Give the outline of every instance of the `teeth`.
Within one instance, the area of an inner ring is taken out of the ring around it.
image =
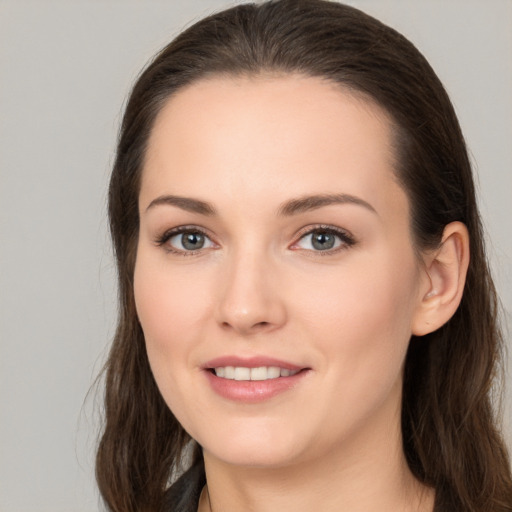
[[[265,367],[260,367],[256,368],[252,368],[250,372],[250,380],[266,380],[267,378],[267,368]]]
[[[250,380],[251,369],[244,367],[235,367],[234,372],[234,379],[238,381],[245,380]]]
[[[280,368],[278,367],[268,367],[267,370],[267,379],[274,379],[280,377]]]
[[[218,367],[214,369],[217,377],[240,381],[261,381],[279,378],[280,377],[287,377],[295,375],[300,370],[291,370],[272,366],[270,367],[259,367],[255,368],[227,366],[225,367]]]
[[[229,366],[224,368],[224,378],[229,379],[234,379],[235,377],[235,368],[231,366]]]

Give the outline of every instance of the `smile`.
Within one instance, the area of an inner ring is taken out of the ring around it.
[[[298,387],[310,373],[311,367],[263,355],[256,355],[249,357],[243,357],[236,355],[224,355],[207,361],[202,367],[203,372],[210,389],[223,398],[240,403],[253,404],[260,403],[286,392],[290,392]]]
[[[292,370],[275,366],[248,367],[238,366],[224,366],[222,367],[217,367],[213,369],[216,376],[225,379],[241,381],[262,381],[276,379],[282,377],[289,377],[294,375],[300,371],[298,370]]]

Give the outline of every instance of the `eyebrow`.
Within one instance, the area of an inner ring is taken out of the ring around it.
[[[146,210],[147,211],[152,208],[159,205],[168,205],[175,206],[189,212],[207,216],[212,216],[216,214],[215,208],[208,202],[196,199],[173,195],[162,195],[151,201]]]
[[[335,204],[353,204],[361,206],[374,213],[378,213],[372,205],[360,198],[349,194],[315,194],[301,197],[287,201],[278,208],[278,215],[285,216],[291,216]],[[207,216],[213,216],[217,213],[213,205],[205,201],[187,197],[172,195],[164,195],[158,197],[151,201],[145,211],[160,205],[169,205],[174,206],[189,212]]]
[[[285,216],[289,216],[335,204],[354,204],[363,207],[376,214],[377,213],[374,207],[369,203],[358,197],[348,194],[316,194],[302,197],[288,201],[281,205],[278,210],[279,215]]]

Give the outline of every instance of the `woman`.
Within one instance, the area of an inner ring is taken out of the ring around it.
[[[97,478],[103,498],[111,510],[229,511],[234,510],[301,510],[512,511],[512,482],[507,451],[498,431],[490,397],[502,343],[496,316],[496,297],[486,261],[470,165],[459,125],[444,89],[425,59],[402,35],[352,7],[319,0],[281,0],[257,5],[241,5],[200,21],[163,49],[135,83],[123,121],[109,193],[110,219],[119,273],[121,315],[106,370],[106,422],[97,457]]]

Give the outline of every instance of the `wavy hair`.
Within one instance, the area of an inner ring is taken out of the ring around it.
[[[507,450],[498,430],[492,397],[500,367],[503,342],[497,319],[497,300],[484,249],[482,228],[477,206],[471,167],[461,129],[446,91],[423,55],[403,35],[353,7],[323,0],[277,0],[256,4],[242,4],[203,19],[180,34],[154,58],[135,82],[123,117],[109,191],[109,218],[119,278],[119,309],[117,329],[105,369],[105,423],[97,454],[96,475],[102,497],[112,512],[159,511],[172,476],[180,471],[185,449],[190,439],[161,398],[148,363],[143,334],[136,314],[133,291],[133,279],[139,223],[138,196],[147,143],[155,118],[167,100],[181,88],[211,75],[252,76],[265,72],[320,77],[372,100],[386,110],[393,122],[397,160],[396,175],[408,195],[411,211],[411,228],[418,251],[438,246],[445,226],[452,221],[462,221],[469,229],[471,257],[462,301],[456,313],[444,326],[429,335],[411,338],[404,369],[402,418],[403,448],[412,473],[423,483],[436,489],[435,511],[512,512],[512,480]],[[199,449],[193,458],[202,458]]]

